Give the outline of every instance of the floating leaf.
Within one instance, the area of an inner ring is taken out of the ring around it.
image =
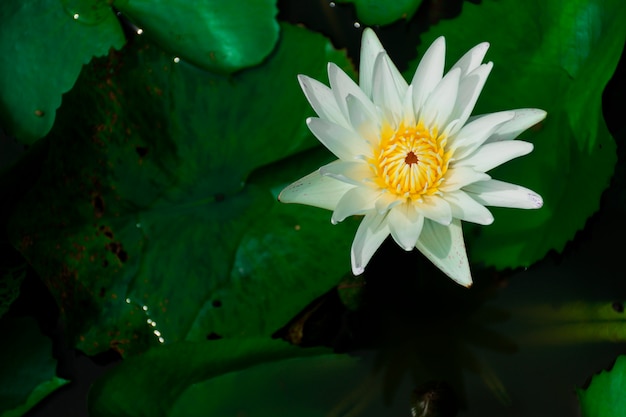
[[[278,39],[279,26],[275,18],[277,13],[276,0],[247,0],[244,5],[236,2],[213,0],[181,0],[177,1],[141,0],[123,0],[115,2],[115,6],[137,24],[143,34],[174,55],[208,70],[224,73],[228,73],[258,64],[272,51]]]
[[[299,237],[315,235],[314,245],[329,247],[312,225],[305,225],[308,215],[278,205],[266,185],[246,183],[249,173],[258,167],[317,145],[303,121],[311,111],[296,82],[298,72],[322,77],[329,59],[350,67],[343,54],[336,52],[325,38],[301,28],[284,25],[278,49],[263,66],[228,77],[208,73],[186,63],[174,63],[170,56],[138,38],[131,47],[93,63],[67,98],[50,139],[50,149],[39,184],[18,204],[11,226],[12,241],[29,260],[51,290],[68,322],[69,336],[77,340],[80,349],[91,353],[112,347],[125,354],[144,350],[157,343],[234,336],[268,335],[287,322],[304,305],[333,286],[342,274],[315,259],[292,253],[310,245]],[[328,213],[311,214],[312,219],[323,219],[329,230]],[[281,256],[298,256],[298,262],[284,262]],[[303,272],[317,275],[316,279],[304,279]],[[293,228],[302,223],[302,234]]]
[[[49,380],[43,382],[33,389],[32,393],[28,397],[25,403],[18,406],[10,410],[7,410],[0,414],[0,417],[22,417],[28,411],[40,402],[44,398],[69,382],[63,378],[54,377]]]
[[[104,3],[105,10],[94,20],[93,14],[82,15],[71,9],[66,8],[63,2],[58,0],[10,0],[0,2],[0,14],[3,18],[0,39],[0,124],[7,133],[25,143],[31,143],[47,134],[53,125],[57,109],[61,103],[61,95],[71,89],[77,79],[83,65],[89,62],[93,56],[106,55],[111,48],[121,48],[125,42],[124,35],[118,22],[110,7]]]
[[[521,136],[536,145],[532,154],[493,170],[492,177],[532,188],[544,197],[544,207],[540,210],[524,212],[494,208],[495,221],[493,225],[482,227],[466,225],[465,229],[472,260],[501,268],[528,265],[540,259],[551,249],[561,250],[599,206],[600,195],[608,184],[616,161],[615,146],[602,117],[601,99],[603,90],[614,71],[624,46],[626,35],[626,4],[621,1],[579,0],[565,3],[559,0],[539,2],[497,1],[489,0],[477,5],[466,3],[462,15],[452,21],[444,21],[431,29],[424,38],[420,56],[436,37],[445,35],[448,48],[447,55],[452,63],[473,46],[485,40],[492,44],[486,59],[495,62],[474,114],[478,114],[525,107],[541,108],[549,112],[546,120]],[[489,31],[485,31],[485,22],[489,22]]]
[[[51,386],[47,385],[53,378],[55,374],[56,362],[52,356],[52,345],[51,340],[40,333],[37,323],[31,318],[10,318],[4,317],[0,322],[0,334],[2,334],[2,342],[0,346],[0,368],[2,372],[0,376],[0,412],[10,413],[14,410],[23,410],[29,408],[45,394],[41,391],[38,395],[34,392],[40,387],[45,391],[50,392]]]
[[[617,417],[622,416],[626,407],[626,400],[624,396],[626,389],[626,356],[622,355],[617,358],[613,367],[610,371],[603,371],[593,377],[589,386],[587,389],[577,389],[577,392],[581,407],[582,417]]]
[[[237,415],[243,413],[250,416],[265,415],[272,409],[277,411],[288,407],[300,411],[317,406],[319,411],[315,415],[323,415],[320,398],[312,392],[315,385],[311,382],[323,376],[328,384],[331,378],[329,372],[336,374],[351,368],[355,361],[344,356],[330,355],[327,350],[295,348],[285,342],[268,339],[242,338],[234,340],[219,340],[208,342],[181,342],[153,349],[143,355],[128,359],[97,381],[91,390],[89,401],[90,415],[95,417],[130,416],[144,416]],[[301,388],[308,385],[308,391]],[[325,394],[327,405],[329,396]]]

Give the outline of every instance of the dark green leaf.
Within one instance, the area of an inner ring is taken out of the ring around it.
[[[278,39],[279,27],[275,17],[277,13],[276,0],[248,0],[243,4],[236,2],[213,0],[181,0],[177,1],[141,0],[120,0],[115,3],[116,7],[131,18],[141,30],[143,34],[174,55],[209,70],[222,73],[228,73],[258,64],[272,51]]]
[[[2,343],[0,343],[0,389],[0,413],[12,410],[23,410],[29,408],[39,399],[58,385],[48,385],[55,375],[56,362],[52,356],[52,344],[49,338],[45,337],[40,333],[37,323],[31,318],[5,318],[0,321],[0,334],[2,334]],[[44,391],[36,395],[35,390],[43,386]]]
[[[293,364],[310,364],[314,367],[319,367],[321,361],[330,369],[338,370],[337,366],[345,368],[354,362],[344,357],[326,356],[294,362],[288,358],[325,354],[325,350],[296,348],[282,341],[267,339],[254,339],[241,338],[232,340],[219,340],[208,342],[181,342],[153,349],[140,356],[129,358],[96,382],[90,393],[89,403],[90,413],[93,417],[133,416],[220,415],[215,413],[233,408],[255,415],[266,406],[276,403],[276,397],[269,396],[263,397],[262,393],[280,390],[280,384],[284,384],[286,374],[294,381],[307,381],[308,375],[300,365],[294,373]],[[263,398],[261,404],[253,400]]]
[[[618,417],[622,416],[626,407],[626,399],[624,395],[626,391],[626,356],[622,355],[618,358],[610,371],[603,371],[593,377],[589,386],[587,389],[577,389],[577,392],[583,417]]]
[[[121,48],[125,41],[124,35],[114,14],[106,2],[100,2],[94,11],[90,10],[83,14],[80,8],[70,8],[71,4],[57,0],[8,0],[0,2],[0,15],[2,19],[2,30],[0,34],[0,125],[12,136],[25,143],[31,143],[47,134],[53,125],[57,109],[61,103],[61,95],[72,88],[84,64],[88,63],[92,57],[106,55],[111,48]]]
[[[68,381],[57,377],[54,377],[49,380],[43,382],[34,388],[32,392],[27,398],[26,402],[12,409],[4,411],[0,416],[1,417],[22,417],[28,411],[36,405],[47,396],[55,391],[62,386],[68,383]]]
[[[264,65],[229,77],[210,74],[186,63],[174,63],[171,56],[139,40],[122,52],[93,63],[67,98],[50,139],[50,151],[40,182],[16,209],[10,232],[14,242],[49,286],[69,324],[69,335],[79,341],[79,348],[91,353],[112,347],[124,353],[141,351],[160,341],[195,340],[225,336],[268,335],[287,322],[302,307],[337,283],[344,267],[319,262],[316,257],[302,256],[302,251],[313,252],[310,245],[331,248],[314,227],[321,225],[331,231],[328,213],[300,211],[301,207],[280,207],[268,189],[277,185],[245,183],[251,170],[316,145],[303,120],[312,113],[295,80],[298,72],[321,78],[329,59],[347,68],[349,62],[322,37],[304,29],[285,25],[278,49]],[[347,240],[339,241],[348,270]],[[293,228],[301,223],[301,234]]]

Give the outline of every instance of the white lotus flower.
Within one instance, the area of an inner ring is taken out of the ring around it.
[[[365,29],[362,40],[359,87],[335,64],[328,64],[329,87],[304,75],[298,77],[305,96],[319,117],[306,119],[309,129],[338,159],[292,184],[282,191],[278,200],[287,203],[299,203],[333,210],[331,222],[335,224],[352,215],[364,215],[351,249],[352,270],[355,275],[361,274],[372,256],[389,234],[406,251],[416,248],[453,280],[468,287],[472,281],[462,233],[461,220],[487,225],[495,220],[486,206],[521,208],[540,208],[544,202],[539,195],[524,187],[492,179],[486,172],[503,163],[532,151],[533,144],[513,139],[524,130],[544,119],[546,112],[538,109],[518,109],[469,118],[493,64],[481,64],[489,45],[484,42],[471,49],[444,75],[445,39],[441,37],[434,41],[423,57],[410,84],[405,81],[371,29]]]

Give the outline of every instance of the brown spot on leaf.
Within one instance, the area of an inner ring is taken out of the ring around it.
[[[217,340],[222,339],[222,336],[214,332],[211,332],[206,336],[207,340]]]
[[[99,218],[103,216],[105,208],[105,206],[104,202],[102,198],[99,194],[94,194],[92,197],[92,205],[94,209],[94,217]]]
[[[148,151],[148,149],[147,147],[137,146],[135,149],[138,155],[143,158],[143,157],[147,155]]]
[[[104,247],[118,257],[119,260],[123,263],[127,261],[128,259],[128,255],[126,251],[122,247],[121,243],[117,242],[111,242],[107,244]]]

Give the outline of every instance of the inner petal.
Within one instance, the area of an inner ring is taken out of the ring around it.
[[[374,180],[379,187],[386,190],[397,197],[408,198],[415,201],[420,201],[424,195],[433,195],[439,192],[439,187],[446,173],[451,156],[451,151],[446,151],[446,136],[439,134],[436,128],[428,129],[421,122],[416,125],[409,126],[403,123],[395,130],[388,125],[384,126],[380,135],[380,143],[374,150],[374,156],[367,160],[374,174]]]

